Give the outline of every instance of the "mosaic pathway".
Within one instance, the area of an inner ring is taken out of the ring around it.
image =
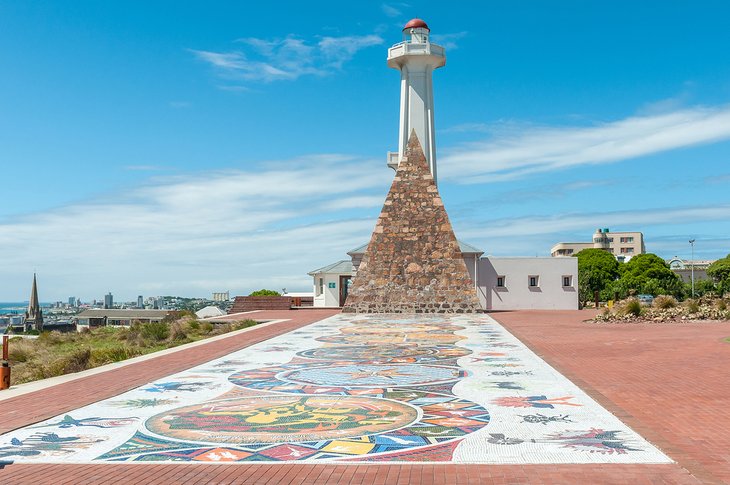
[[[609,413],[486,315],[454,316],[428,316],[338,315],[64,415],[0,436],[0,460],[20,462],[274,462],[304,460],[311,462],[449,462],[520,464],[543,463],[668,463],[672,461]]]

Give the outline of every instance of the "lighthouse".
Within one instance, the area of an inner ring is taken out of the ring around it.
[[[430,29],[422,19],[413,19],[403,27],[403,41],[391,47],[388,51],[387,63],[389,67],[400,70],[401,76],[400,116],[398,152],[388,152],[387,163],[390,168],[397,169],[406,148],[411,131],[415,130],[434,179],[437,179],[435,144],[433,90],[432,77],[433,70],[445,65],[446,60],[444,48],[430,42]]]

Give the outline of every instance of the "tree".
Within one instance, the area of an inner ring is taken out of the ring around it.
[[[684,286],[679,277],[672,271],[664,260],[654,254],[648,253],[635,256],[622,266],[620,278],[613,287],[624,298],[632,289],[641,294],[650,294],[655,296],[662,294],[682,297],[684,293]]]
[[[726,292],[730,291],[730,253],[725,258],[721,258],[709,265],[706,271],[709,276],[716,282],[721,296]]]
[[[260,289],[262,290],[253,291],[249,296],[280,296],[282,295],[278,292],[273,290],[264,289]]]
[[[614,280],[615,281],[619,274],[619,263],[611,253],[601,249],[589,248],[581,251],[574,255],[578,258],[578,278],[579,298],[584,304],[592,299],[595,291],[601,292],[610,286]]]
[[[701,297],[707,295],[713,295],[719,292],[719,287],[712,279],[695,279],[694,292],[696,296]],[[684,283],[684,291],[685,295],[692,296],[692,287],[691,283]]]

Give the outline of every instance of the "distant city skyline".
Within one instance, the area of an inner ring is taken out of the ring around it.
[[[82,0],[71,3],[10,1],[1,3],[0,58],[5,68],[0,80],[0,163],[6,183],[0,208],[0,301],[26,301],[35,271],[41,301],[67,301],[70,296],[114,294],[115,300],[135,302],[137,295],[209,296],[214,292],[245,294],[257,289],[311,291],[310,270],[346,257],[347,251],[367,242],[394,173],[385,166],[386,151],[398,149],[399,74],[386,66],[387,47],[400,41],[403,24],[417,15],[429,23],[433,41],[446,47],[447,65],[434,73],[436,143],[440,191],[458,238],[494,255],[548,256],[555,241],[580,241],[600,227],[644,233],[647,252],[689,259],[692,238],[695,259],[715,259],[730,253],[730,167],[730,62],[728,58],[730,5],[726,2],[543,2],[446,4],[442,2],[345,4],[332,2],[270,4],[93,2]]]

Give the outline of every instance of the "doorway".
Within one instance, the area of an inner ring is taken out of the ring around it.
[[[348,294],[349,286],[351,282],[352,277],[345,275],[339,275],[339,306],[343,307],[345,303]]]

